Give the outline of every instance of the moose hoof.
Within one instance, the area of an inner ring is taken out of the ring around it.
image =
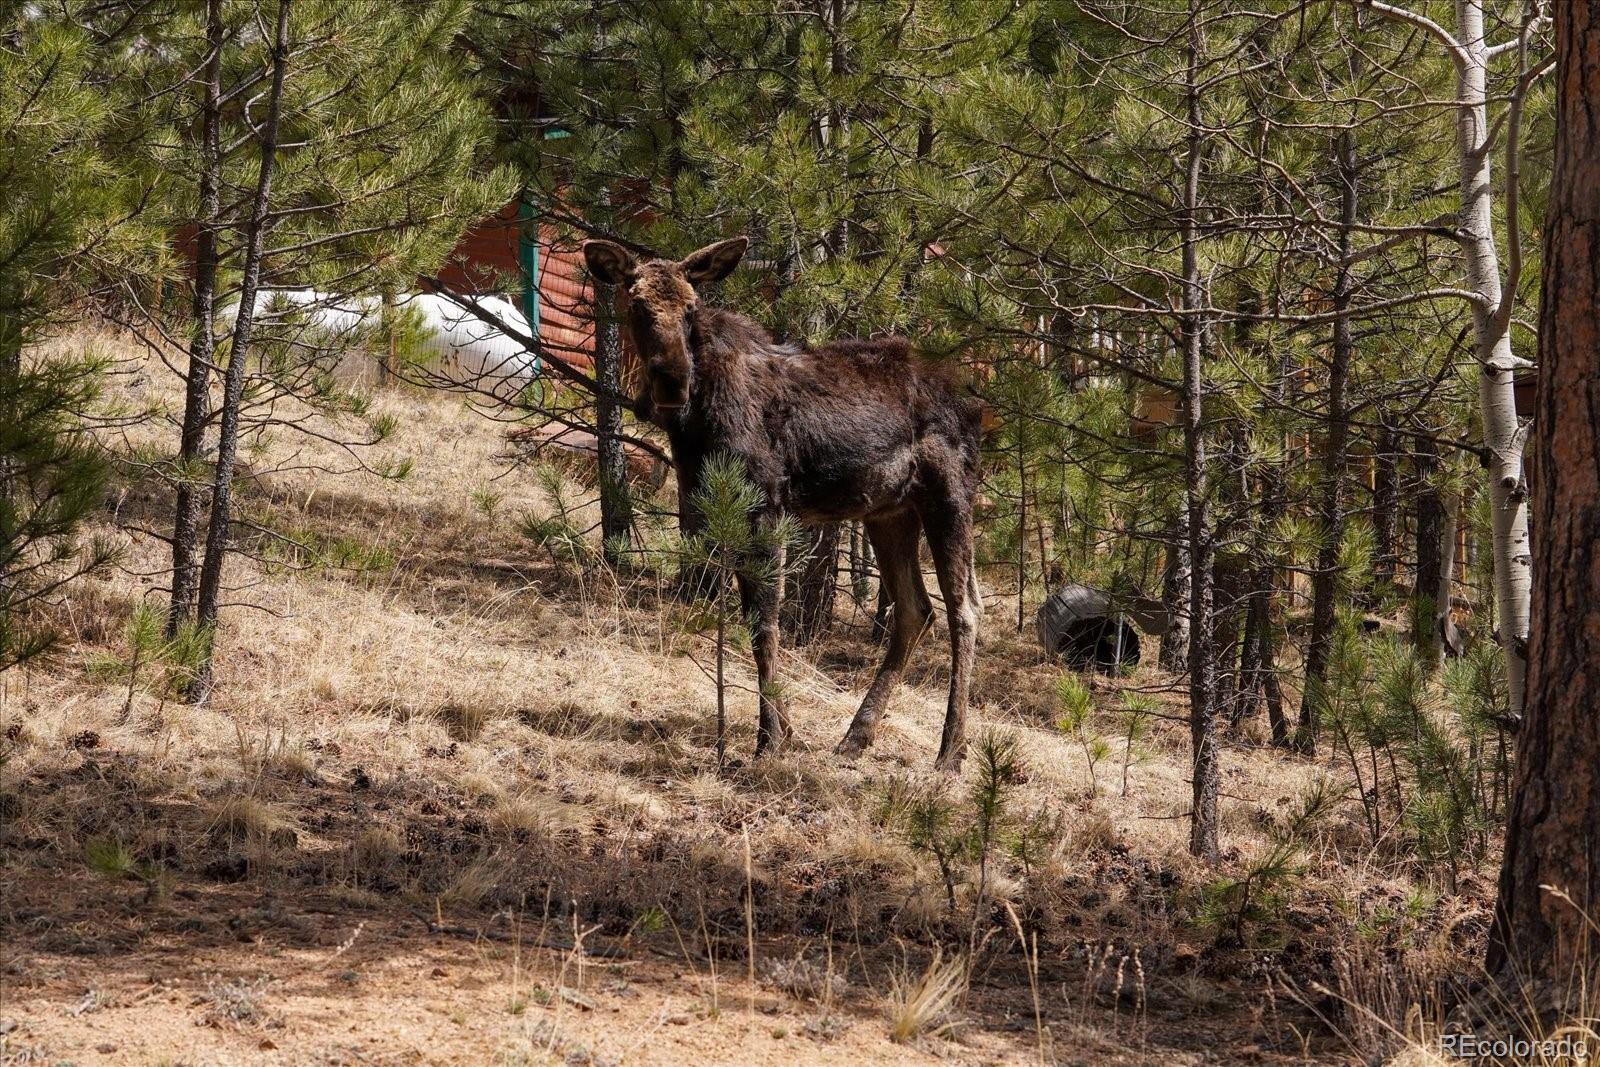
[[[963,753],[957,752],[937,757],[935,764],[935,769],[951,777],[958,776],[961,772],[963,760]]]
[[[850,760],[858,759],[870,742],[854,735],[847,735],[834,749],[835,754],[843,758]]]

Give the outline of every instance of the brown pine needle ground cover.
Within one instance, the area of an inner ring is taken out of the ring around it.
[[[193,709],[167,697],[160,662],[132,671],[125,627],[138,603],[160,603],[165,546],[114,524],[163,529],[165,502],[155,485],[124,479],[108,500],[105,528],[128,544],[120,571],[76,586],[54,614],[66,640],[50,659],[4,677],[0,694],[0,1037],[7,1062],[254,1063],[1222,1063],[1353,1060],[1419,1035],[1394,984],[1400,961],[1425,974],[1477,949],[1492,887],[1478,871],[1450,898],[1356,847],[1352,806],[1336,807],[1298,851],[1291,872],[1267,878],[1253,866],[1273,849],[1274,829],[1332,767],[1285,757],[1245,736],[1224,749],[1225,868],[1211,873],[1186,857],[1187,733],[1181,700],[1153,668],[1122,679],[1090,678],[1093,738],[1059,729],[1058,670],[1012,624],[1016,604],[992,592],[980,652],[972,733],[1012,753],[1003,784],[1007,821],[979,853],[968,842],[978,758],[954,781],[930,772],[945,700],[945,637],[936,631],[921,646],[874,749],[854,767],[830,755],[878,661],[859,611],[821,645],[783,653],[783,677],[804,751],[753,764],[754,676],[745,652],[734,657],[730,750],[744,762],[716,771],[710,643],[657,577],[575,564],[519,534],[519,519],[551,508],[527,470],[510,470],[505,432],[451,395],[392,389],[374,400],[401,428],[383,450],[416,463],[403,482],[326,472],[349,464],[333,447],[279,437],[250,455],[261,476],[244,491],[245,515],[294,537],[299,549],[243,531],[257,558],[234,557],[214,703]],[[116,338],[88,335],[144,368],[124,381],[131,401],[172,406],[159,369]],[[1123,692],[1155,691],[1153,728],[1124,766]],[[1365,1017],[1344,1024],[1343,995],[1392,1006],[1394,1034]],[[166,442],[143,428],[109,443],[122,451]]]

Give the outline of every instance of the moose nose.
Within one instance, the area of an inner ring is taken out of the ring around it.
[[[687,401],[687,389],[684,382],[678,380],[658,377],[653,381],[652,398],[655,407],[663,409],[673,409],[683,407]]]

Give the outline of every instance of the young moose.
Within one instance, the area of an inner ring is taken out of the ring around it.
[[[731,274],[749,243],[743,236],[705,247],[679,262],[642,261],[615,243],[591,239],[582,246],[589,269],[599,281],[621,287],[627,298],[626,326],[644,369],[647,388],[638,410],[665,430],[685,487],[696,487],[706,458],[721,452],[741,458],[767,504],[754,521],[772,523],[780,511],[812,524],[861,519],[876,554],[893,616],[887,654],[837,752],[853,758],[872,742],[878,722],[917,642],[931,624],[932,609],[919,566],[919,533],[927,536],[947,610],[952,660],[948,706],[938,758],[940,768],[959,770],[979,607],[973,564],[973,509],[977,480],[981,405],[943,369],[920,360],[903,338],[841,341],[814,348],[778,345],[763,328],[736,313],[702,306],[698,290]],[[778,644],[778,591],[740,578],[745,613],[756,615],[754,650],[760,687],[757,754],[781,749],[792,734],[783,703],[771,690]]]

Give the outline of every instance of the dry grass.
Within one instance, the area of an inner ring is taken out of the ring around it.
[[[236,795],[223,798],[217,805],[207,830],[221,841],[232,843],[269,841],[282,831],[291,829],[290,822],[285,815],[268,803],[250,795]]]
[[[83,864],[86,841],[122,841],[121,866],[160,863],[184,885],[242,876],[271,890],[334,886],[368,904],[445,913],[525,912],[569,929],[575,916],[607,936],[636,936],[647,916],[666,916],[661,943],[707,969],[703,957],[738,958],[750,923],[762,938],[794,939],[758,956],[797,961],[791,978],[767,977],[800,999],[832,1000],[836,981],[858,989],[891,983],[889,1017],[898,1041],[945,1032],[966,980],[962,961],[937,954],[925,972],[891,973],[887,943],[967,944],[977,929],[983,967],[1011,968],[1008,982],[974,987],[968,1011],[977,1016],[986,997],[1033,1021],[1028,968],[1002,908],[1013,907],[1037,951],[1043,1015],[1083,1022],[1092,1007],[1123,1026],[1133,1013],[1110,965],[1086,988],[1085,943],[1116,945],[1114,959],[1140,958],[1152,976],[1203,969],[1220,996],[1199,1015],[1251,1010],[1261,973],[1213,952],[1185,916],[1211,873],[1186,857],[1187,726],[1159,719],[1125,796],[1103,786],[1093,798],[1083,746],[1053,727],[1054,667],[1010,626],[1015,602],[990,594],[968,732],[997,728],[1016,738],[1025,771],[1007,798],[1013,811],[1046,815],[1061,828],[1049,855],[1023,863],[998,850],[985,880],[989,913],[973,922],[974,880],[962,871],[955,915],[933,862],[877,819],[885,782],[906,775],[963,796],[971,783],[930,776],[945,700],[945,642],[934,634],[920,646],[868,759],[842,767],[830,755],[877,665],[859,612],[815,648],[783,651],[779,669],[804,750],[752,765],[755,674],[747,657],[733,657],[730,751],[747,763],[723,775],[715,770],[707,644],[653,575],[574,570],[521,537],[514,517],[550,507],[530,476],[508,472],[502,430],[449,396],[393,389],[373,400],[400,428],[383,450],[416,462],[404,482],[333,472],[349,465],[331,445],[281,436],[249,453],[260,472],[240,488],[252,517],[383,551],[387,567],[299,569],[237,555],[229,566],[236,593],[219,638],[217,697],[199,709],[138,692],[125,722],[126,685],[95,679],[92,658],[123,655],[123,627],[134,605],[159,595],[165,546],[131,530],[166,522],[159,490],[133,479],[118,487],[102,531],[125,543],[123,569],[72,587],[54,617],[67,640],[53,660],[0,677],[0,837],[30,844],[6,874],[8,884],[43,883]],[[1312,855],[1308,899],[1282,963],[1327,976],[1316,954],[1392,889],[1395,876],[1331,847]],[[1265,848],[1264,825],[1324,770],[1265,750],[1229,744],[1222,753],[1228,847],[1246,858]],[[1108,736],[1123,688],[1154,690],[1163,713],[1182,714],[1170,679],[1148,667],[1128,678],[1088,681]],[[179,396],[163,371],[117,338],[94,338],[129,358],[128,399],[171,412]],[[795,950],[831,937],[835,964],[817,983]],[[109,442],[119,450],[171,446],[154,423]],[[591,491],[573,487],[580,527],[597,520]],[[242,847],[252,863],[242,875],[226,863]],[[497,493],[493,509],[474,501],[471,486]],[[1272,1020],[1244,1026],[1260,1040]]]
[[[945,960],[941,950],[936,950],[925,970],[916,974],[904,968],[892,975],[884,1006],[891,1039],[897,1043],[907,1043],[919,1038],[944,1036],[956,1026],[955,1012],[967,985],[966,962],[958,956]]]

